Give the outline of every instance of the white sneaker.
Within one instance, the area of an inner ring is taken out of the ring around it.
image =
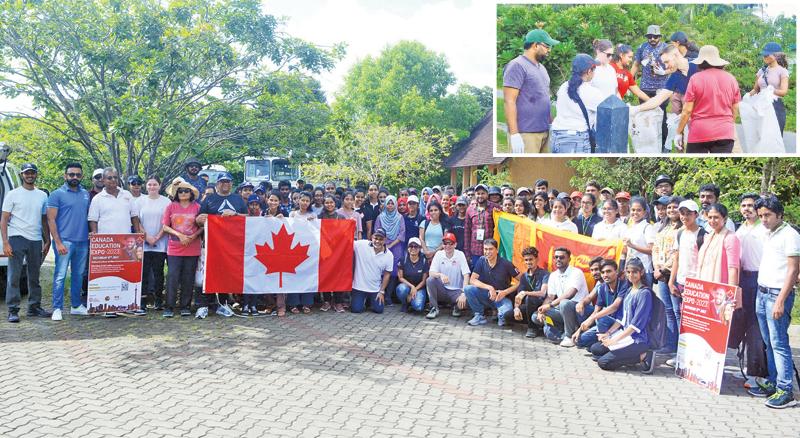
[[[88,311],[86,307],[85,306],[81,304],[80,306],[76,307],[72,307],[70,310],[70,314],[73,315],[88,315]]]
[[[51,318],[54,321],[62,321],[62,310],[57,308],[53,310]]]
[[[208,315],[208,307],[200,307],[196,310],[195,317],[197,319],[205,319]]]
[[[563,347],[574,347],[575,345],[571,338],[572,337],[564,337],[564,338],[559,345]]]
[[[666,360],[665,363],[666,365],[670,367],[675,368],[676,364],[676,357],[672,357],[672,358]]]
[[[231,317],[235,314],[234,313],[227,305],[221,305],[216,309],[216,314],[225,317]]]

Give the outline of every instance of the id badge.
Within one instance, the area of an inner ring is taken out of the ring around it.
[[[481,241],[483,241],[485,237],[484,234],[485,234],[485,230],[481,228],[477,230],[476,235],[476,240]]]

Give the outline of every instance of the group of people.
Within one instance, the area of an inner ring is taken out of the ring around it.
[[[722,58],[717,47],[708,45],[699,48],[683,31],[674,32],[667,43],[663,41],[659,25],[649,25],[645,35],[646,41],[634,48],[626,44],[615,44],[606,39],[594,40],[592,46],[594,56],[580,52],[572,61],[570,79],[559,87],[555,98],[556,117],[551,117],[550,77],[542,62],[555,44],[560,44],[541,29],[532,30],[523,39],[523,53],[505,65],[503,72],[504,109],[507,122],[509,145],[513,153],[594,153],[597,109],[599,105],[611,95],[624,99],[629,92],[637,97],[639,105],[630,107],[629,116],[659,107],[663,110],[661,147],[666,143],[668,134],[667,117],[668,110],[681,117],[673,143],[681,150],[690,153],[730,153],[734,147],[735,125],[741,94],[736,78],[724,69],[730,63]],[[782,135],[785,126],[786,112],[782,98],[788,93],[789,79],[787,58],[779,43],[767,42],[762,49],[763,66],[754,75],[754,86],[748,93],[754,94],[770,86],[774,89],[773,105]]]
[[[560,346],[587,348],[603,370],[643,363],[646,372],[652,372],[656,354],[666,356],[668,365],[674,365],[681,317],[681,293],[688,277],[738,286],[730,346],[744,345],[750,394],[767,398],[767,406],[778,408],[794,405],[788,328],[799,274],[800,234],[783,219],[783,206],[773,194],[745,194],[738,205],[744,221],[737,226],[720,200],[720,188],[709,183],[687,198],[674,195],[674,181],[666,174],[656,177],[651,200],[589,181],[583,191],[559,192],[541,178],[530,187],[465,187],[459,196],[454,186],[399,189],[397,197],[375,183],[352,189],[329,182],[317,188],[302,181],[281,181],[274,190],[269,183],[254,185],[245,181],[234,189],[232,175],[223,172],[212,185],[199,174],[200,162],[188,160],[183,175],[164,185],[157,176],[128,179],[130,191],[121,187],[119,174],[114,168],[95,169],[90,192],[82,187],[83,166],[75,162],[65,165],[63,185],[48,195],[37,187],[38,167],[30,163],[21,166],[22,185],[5,195],[0,222],[5,255],[9,257],[7,301],[9,322],[19,322],[21,273],[28,269],[28,316],[63,319],[65,279],[71,267],[70,314],[87,315],[84,292],[89,233],[144,233],[142,304],[133,314],[146,315],[148,305],[166,318],[179,314],[204,319],[212,309],[219,316],[309,313],[318,304],[320,311],[383,312],[386,306],[399,305],[401,311],[416,312],[434,320],[446,306],[455,318],[470,313],[469,326],[481,326],[496,316],[499,327],[527,324],[526,337],[544,336]],[[205,294],[196,282],[204,226],[209,215],[348,220],[355,221],[353,286],[350,293],[269,294],[236,296]],[[602,240],[622,240],[624,251],[621,260],[593,259],[589,266],[594,286],[574,264],[576,257],[567,247],[556,248],[548,261],[533,247],[523,249],[524,271],[498,254],[499,243],[493,239],[495,210],[529,219],[545,226]],[[56,252],[51,313],[41,306],[40,266],[52,243]],[[655,298],[662,303],[667,334],[662,346],[648,334]],[[164,272],[167,263],[166,296]]]

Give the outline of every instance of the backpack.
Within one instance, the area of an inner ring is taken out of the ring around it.
[[[704,237],[707,233],[705,229],[703,227],[699,227],[697,232],[696,241],[697,249],[699,250],[702,246],[704,241]],[[682,229],[678,231],[676,238],[680,245],[680,240],[682,233],[685,229]]]
[[[666,317],[664,304],[655,294],[651,289],[650,291],[652,304],[649,321],[646,328],[646,332],[648,337],[648,348],[651,350],[660,350],[666,343]]]

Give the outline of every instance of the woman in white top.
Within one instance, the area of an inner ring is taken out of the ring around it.
[[[540,191],[534,194],[533,199],[533,203],[530,215],[531,219],[538,223],[542,223],[545,221],[550,219],[550,200],[547,192]]]
[[[624,235],[627,230],[625,223],[619,218],[619,207],[617,202],[612,199],[608,199],[603,204],[601,211],[603,219],[603,221],[595,224],[591,238],[598,240],[606,240],[623,239]]]
[[[593,79],[595,70],[598,63],[590,56],[586,54],[577,54],[573,60],[572,65],[572,75],[570,79],[561,85],[557,93],[556,108],[556,116],[552,124],[551,144],[553,153],[591,153],[591,145],[589,128],[594,129],[597,109],[598,105],[604,100],[603,94],[589,83]]]
[[[161,182],[158,176],[150,175],[146,182],[147,196],[140,196],[134,201],[137,209],[141,227],[145,235],[143,263],[142,292],[142,309],[144,309],[144,295],[152,293],[156,310],[163,310],[164,274],[164,267],[167,255],[167,238],[162,228],[162,219],[165,211],[171,202],[167,197],[160,195]],[[150,278],[154,280],[151,285]]]
[[[646,200],[639,196],[634,196],[630,202],[630,216],[626,232],[623,238],[627,253],[626,259],[639,258],[644,266],[646,280],[646,284],[650,287],[653,283],[653,266],[651,254],[656,237],[656,231],[654,226],[648,222],[648,209]]]
[[[595,52],[595,60],[600,63],[596,68],[590,84],[599,90],[602,95],[603,100],[617,93],[618,87],[616,72],[611,62],[614,54],[614,49],[611,41],[604,39],[595,39],[592,44]]]
[[[578,231],[577,227],[574,222],[571,221],[567,215],[568,207],[570,200],[566,198],[556,198],[551,208],[551,218],[542,222],[543,224],[562,230],[577,233]]]

